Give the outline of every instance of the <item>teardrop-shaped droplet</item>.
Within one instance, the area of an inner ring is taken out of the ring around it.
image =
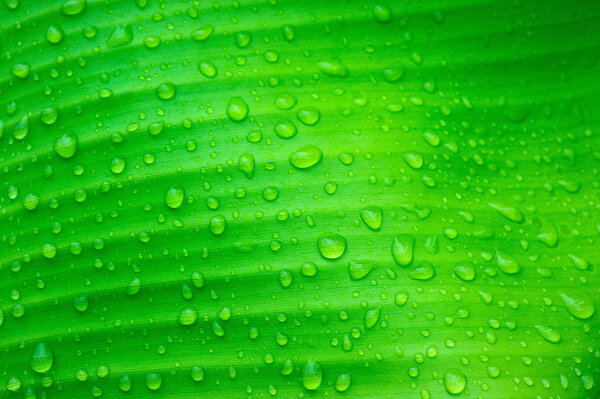
[[[506,274],[517,274],[520,270],[520,266],[518,262],[510,255],[506,253],[497,250],[496,253],[497,264],[499,269]]]
[[[125,25],[117,25],[113,30],[111,34],[107,40],[106,45],[109,49],[127,45],[133,41],[133,30],[130,24]]]
[[[489,202],[488,205],[493,209],[506,218],[514,222],[519,223],[523,222],[524,217],[521,211],[517,208],[513,206],[504,203],[498,202]]]
[[[174,186],[168,189],[165,195],[165,202],[168,207],[172,209],[176,209],[180,207],[184,200],[185,196],[185,192],[183,187],[178,185],[179,186]]]
[[[366,311],[364,318],[364,322],[365,326],[366,329],[370,329],[374,327],[377,323],[380,317],[380,309],[378,308],[374,308],[376,309],[371,309]]]
[[[62,5],[61,10],[64,15],[71,16],[77,15],[85,10],[87,4],[87,0],[66,0]]]
[[[43,342],[38,344],[33,355],[31,362],[31,367],[35,372],[40,373],[44,373],[51,369],[53,365],[54,361],[54,355],[52,351]]]
[[[360,211],[360,215],[362,220],[368,228],[374,231],[378,231],[382,225],[382,221],[383,213],[380,207],[373,206],[369,206]]]
[[[453,395],[457,395],[463,392],[466,386],[467,381],[466,377],[462,371],[455,369],[447,369],[444,374],[444,385],[448,393]]]
[[[455,264],[454,270],[455,274],[462,280],[468,282],[474,280],[476,273],[473,264],[468,261],[463,261]]]
[[[308,390],[315,390],[319,388],[322,382],[323,376],[323,370],[320,364],[314,359],[309,359],[305,365],[302,370],[302,383],[304,387]]]
[[[425,281],[430,279],[435,276],[435,270],[432,264],[426,261],[422,261],[418,266],[412,267],[408,274],[411,279]]]
[[[149,390],[154,391],[159,390],[162,384],[162,374],[153,372],[146,375],[146,386]]]
[[[559,331],[550,327],[539,325],[535,325],[535,327],[540,336],[550,343],[559,343],[561,339],[561,335]]]
[[[317,63],[318,68],[327,75],[337,77],[348,77],[349,72],[346,66],[338,59],[330,59],[321,61]]]
[[[567,310],[571,315],[579,319],[584,320],[589,318],[593,316],[595,312],[595,305],[593,301],[589,298],[578,292],[561,292],[560,295]]]
[[[349,276],[353,280],[359,280],[364,278],[377,266],[373,261],[355,260],[350,260],[348,267]]]
[[[392,243],[392,254],[395,261],[398,265],[403,266],[407,266],[411,264],[413,260],[413,256],[415,241],[414,237],[404,234],[395,237]]]

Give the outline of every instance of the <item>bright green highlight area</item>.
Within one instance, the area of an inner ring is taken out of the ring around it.
[[[360,399],[515,398],[594,399],[600,397],[600,8],[594,1],[390,0],[293,1],[289,0],[204,1],[200,0],[1,0],[0,5],[0,343],[0,398],[349,398]]]

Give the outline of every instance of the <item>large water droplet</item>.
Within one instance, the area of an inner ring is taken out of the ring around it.
[[[467,378],[460,370],[452,368],[445,371],[444,376],[444,385],[449,394],[457,395],[463,392],[466,386]]]
[[[295,167],[301,169],[305,169],[315,165],[319,163],[322,159],[323,154],[321,150],[317,147],[313,145],[309,144],[299,149],[291,154],[289,158],[291,164]]]
[[[585,320],[593,316],[595,312],[595,305],[593,301],[589,298],[580,293],[572,292],[567,293],[565,292],[561,292],[560,295],[567,310],[571,315],[579,319]]]
[[[162,383],[162,374],[153,372],[146,375],[146,385],[149,390],[154,391],[158,390],[161,387]]]
[[[129,44],[133,41],[133,31],[131,26],[129,24],[125,25],[117,25],[113,30],[106,43],[107,48],[111,49]]]
[[[66,0],[62,5],[61,10],[64,15],[71,16],[79,14],[85,10],[87,4],[87,0]]]
[[[411,264],[413,260],[413,253],[414,249],[415,241],[414,237],[407,235],[399,235],[394,238],[392,245],[392,254],[395,261],[398,265],[403,266],[407,266]]]
[[[498,202],[489,202],[488,205],[493,209],[503,216],[512,221],[519,223],[523,222],[524,217],[521,211],[517,208],[513,206],[504,203]]]
[[[39,343],[34,352],[31,362],[31,367],[35,372],[40,373],[44,373],[51,369],[53,365],[54,361],[54,356],[52,351],[47,347],[45,343]]]
[[[382,219],[383,213],[380,207],[373,206],[369,206],[360,211],[360,215],[362,220],[368,228],[374,231],[378,231],[382,225]]]
[[[197,314],[196,310],[188,308],[186,309],[185,309],[180,313],[178,317],[178,321],[180,325],[187,326],[191,325],[195,323],[197,319]]]
[[[249,110],[247,103],[240,97],[236,96],[231,98],[228,103],[226,112],[229,118],[234,121],[238,122],[242,121],[247,117]]]
[[[323,370],[320,364],[314,359],[309,359],[305,365],[302,371],[302,383],[304,387],[308,390],[314,390],[318,389],[322,382],[323,376]]]
[[[561,336],[558,330],[548,327],[540,325],[535,325],[535,327],[540,336],[550,343],[559,343],[561,339]]]
[[[173,186],[166,191],[165,198],[165,202],[168,207],[172,209],[178,209],[182,204],[185,196],[185,192],[183,186]]]
[[[348,267],[349,276],[353,280],[359,280],[366,277],[377,265],[372,261],[354,260],[350,260]]]
[[[78,137],[73,134],[65,134],[58,139],[55,144],[54,147],[56,154],[65,159],[68,159],[74,156],[77,151],[78,147]]]
[[[346,249],[346,242],[345,238],[338,234],[332,233],[324,233],[318,238],[317,242],[319,251],[322,256],[327,259],[336,259],[342,256]]]
[[[518,262],[510,255],[503,252],[497,250],[496,253],[497,264],[499,269],[506,274],[517,274],[520,270],[520,266]]]

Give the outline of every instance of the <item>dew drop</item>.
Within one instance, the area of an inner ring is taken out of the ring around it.
[[[302,370],[302,383],[304,387],[308,390],[315,390],[319,388],[322,382],[323,376],[323,370],[320,364],[314,359],[309,359],[305,365]]]
[[[403,235],[399,235],[395,237],[392,243],[392,254],[395,261],[398,265],[403,266],[407,266],[411,264],[413,260],[413,256],[415,241],[414,237],[405,234]]]
[[[290,153],[289,159],[290,163],[295,167],[299,169],[305,169],[315,165],[321,162],[323,154],[321,150],[317,147],[311,144],[309,144],[302,147],[291,154]]]
[[[322,256],[327,259],[336,259],[341,257],[344,253],[346,249],[346,242],[345,238],[338,234],[332,233],[324,233],[318,238],[317,242],[319,251]]]
[[[457,369],[449,369],[444,372],[444,385],[448,393],[455,395],[462,393],[465,389],[467,380],[465,375],[461,371]]]
[[[38,373],[44,373],[51,369],[53,365],[54,361],[54,355],[52,351],[47,347],[45,343],[39,343],[34,352],[30,365],[33,370]]]

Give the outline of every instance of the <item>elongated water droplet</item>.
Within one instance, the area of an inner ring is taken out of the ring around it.
[[[535,325],[535,327],[540,336],[550,343],[559,343],[561,339],[561,336],[559,332],[553,328],[540,325]]]
[[[518,262],[510,255],[506,253],[497,250],[496,253],[497,264],[499,269],[506,274],[517,274],[520,270],[520,266]]]
[[[53,365],[54,361],[54,355],[52,351],[47,347],[45,343],[39,343],[34,352],[31,362],[31,367],[35,372],[40,373],[44,373],[51,369]]]
[[[319,388],[322,382],[323,376],[323,370],[320,364],[314,359],[309,359],[305,365],[302,370],[302,383],[304,387],[308,390],[315,390]]]
[[[56,44],[61,42],[64,36],[64,34],[60,26],[55,24],[49,26],[46,32],[46,38],[50,44]]]
[[[13,137],[18,140],[22,140],[28,135],[29,131],[29,119],[28,115],[25,115],[14,125],[13,130]]]
[[[414,249],[415,241],[414,237],[407,235],[399,235],[394,238],[392,245],[392,254],[395,261],[398,265],[403,266],[407,266],[411,264],[413,260],[413,253]]]
[[[251,179],[254,175],[255,164],[255,160],[253,155],[249,153],[245,153],[240,156],[238,163],[238,169],[244,173],[248,179]]]
[[[593,316],[595,312],[595,305],[593,301],[589,298],[580,293],[572,292],[567,293],[565,292],[561,292],[560,295],[567,310],[571,315],[579,319],[584,320],[589,318]]]
[[[423,157],[421,154],[417,153],[408,153],[408,152],[403,154],[403,157],[408,166],[409,166],[413,169],[417,170],[422,168],[424,161]]]
[[[504,203],[498,202],[489,202],[488,205],[493,209],[503,216],[512,221],[519,223],[523,222],[524,217],[521,211],[517,208],[513,206]]]
[[[214,26],[210,24],[207,24],[192,32],[191,36],[193,40],[200,41],[206,40],[214,31]]]
[[[371,309],[366,311],[364,318],[364,322],[365,326],[366,329],[370,329],[374,327],[377,323],[380,317],[380,309],[378,308],[374,308],[376,309]]]
[[[219,235],[223,234],[226,228],[226,220],[224,216],[222,215],[215,215],[210,219],[209,224],[209,228],[211,232],[215,235]]]
[[[128,374],[124,374],[119,380],[118,385],[119,390],[123,392],[128,392],[131,390],[132,386],[132,382],[131,378]]]
[[[204,60],[199,63],[198,66],[199,71],[206,77],[211,78],[215,77],[217,74],[217,69],[215,65],[210,61],[208,60]]]

